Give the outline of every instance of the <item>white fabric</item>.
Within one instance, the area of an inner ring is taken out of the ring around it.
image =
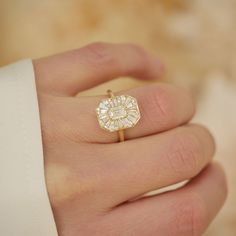
[[[44,175],[44,170],[42,144],[41,135],[39,114],[34,74],[33,68],[31,60],[25,60],[0,69],[0,236],[57,236],[57,231],[47,193]]]

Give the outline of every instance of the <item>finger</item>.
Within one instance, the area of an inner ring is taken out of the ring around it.
[[[189,93],[183,89],[166,84],[156,84],[129,90],[130,91],[122,92],[119,94],[127,94],[136,98],[138,102],[141,116],[141,118],[135,127],[125,130],[125,139],[132,139],[157,133],[176,127],[189,121],[193,116],[195,108],[191,97]],[[66,105],[62,105],[63,109],[60,116],[62,120],[67,122],[68,131],[74,134],[74,140],[91,142],[96,143],[107,143],[118,142],[117,132],[109,132],[100,128],[97,118],[95,110],[102,98],[100,97],[82,97],[80,98],[75,98],[62,102]]]
[[[45,91],[51,93],[71,95],[74,95],[80,91],[93,87],[101,83],[119,76],[131,76],[144,79],[156,79],[163,73],[163,65],[156,59],[143,50],[141,47],[130,44],[118,44],[98,43],[94,43],[80,49],[45,58],[35,60],[34,63],[35,71],[37,79],[37,84],[41,91]]]
[[[226,198],[227,192],[227,186],[223,170],[216,164],[212,164],[207,168],[201,174],[183,188],[157,196],[149,197],[130,203],[125,204],[118,207],[111,211],[104,220],[106,229],[109,235],[135,235],[139,236],[146,235],[173,235],[178,236],[201,235],[205,230],[222,206]]]
[[[213,138],[207,130],[201,126],[195,125],[191,125],[170,130],[164,133],[125,142],[120,145],[113,144],[103,149],[104,169],[110,169],[104,173],[104,178],[103,191],[109,205],[118,204],[141,195],[145,193],[189,179],[197,175],[211,160],[215,150]]]

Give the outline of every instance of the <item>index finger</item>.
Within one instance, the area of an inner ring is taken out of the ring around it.
[[[118,44],[98,43],[94,43],[80,49],[44,58],[35,60],[34,65],[35,69],[37,86],[43,91],[50,93],[62,94],[71,96],[83,90],[88,89],[106,81],[110,80],[116,77],[125,76],[129,76],[144,79],[155,79],[160,77],[163,72],[163,64],[157,59],[148,53],[142,48],[136,45],[130,44]]]

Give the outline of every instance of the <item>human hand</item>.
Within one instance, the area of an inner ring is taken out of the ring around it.
[[[74,97],[77,93],[118,76],[130,76],[146,79],[158,78],[162,72],[162,67],[159,61],[150,56],[142,49],[136,46],[126,44],[120,45],[97,43],[74,51],[34,61],[40,109],[45,159],[46,183],[58,230],[60,236],[95,235],[119,236],[168,235],[180,236],[189,235],[201,235],[222,206],[226,196],[227,189],[224,174],[219,164],[210,164],[215,149],[212,137],[206,129],[196,124],[187,124],[193,116],[195,108],[190,95],[186,90],[169,85],[160,83],[120,92],[133,96],[138,99],[141,115],[141,120],[134,128],[126,130],[126,142],[117,144],[117,134],[104,131],[98,125],[95,109],[102,97]],[[134,201],[128,201],[151,191],[188,179],[193,179],[182,188],[155,196],[140,198]]]

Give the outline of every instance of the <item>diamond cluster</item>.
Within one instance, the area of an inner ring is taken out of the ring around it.
[[[102,100],[96,110],[99,123],[101,127],[102,128],[112,132],[133,127],[139,120],[140,118],[140,114],[138,106],[136,99],[128,95],[122,95],[120,96],[115,96],[114,98],[110,98]]]

